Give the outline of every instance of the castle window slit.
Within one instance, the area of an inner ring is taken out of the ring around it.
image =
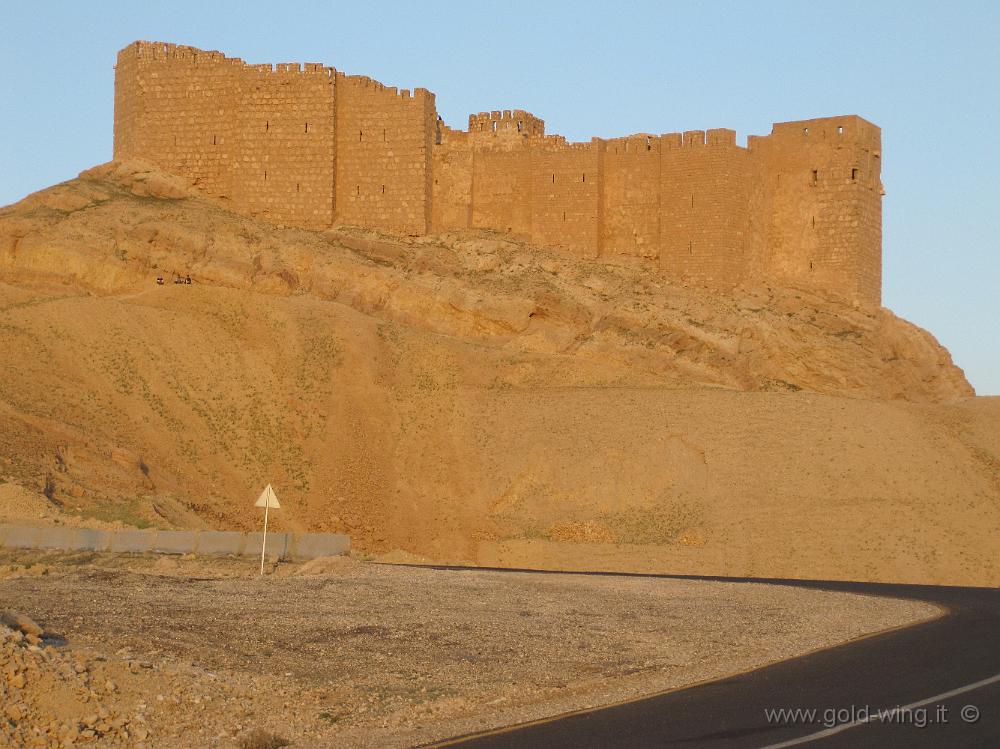
[[[815,170],[812,170],[812,184],[815,184],[814,185],[818,183],[818,170],[813,169]]]
[[[852,181],[856,181],[858,176],[858,169],[856,168],[852,168],[851,173],[851,179]]]

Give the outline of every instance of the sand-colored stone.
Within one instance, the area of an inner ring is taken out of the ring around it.
[[[720,128],[569,143],[561,136],[545,134],[544,121],[520,109],[471,114],[467,132],[451,129],[437,116],[434,94],[422,88],[400,91],[363,76],[350,76],[319,64],[250,65],[217,52],[161,42],[134,42],[119,52],[116,65],[114,155],[119,160],[142,158],[183,177],[240,212],[284,224],[315,228],[347,224],[411,235],[478,228],[489,229],[576,257],[631,264],[666,278],[726,290],[752,279],[817,288],[861,304],[878,306],[881,298],[881,134],[878,127],[855,115],[777,123],[769,136],[750,136],[745,148],[737,145],[735,131]]]
[[[14,630],[18,630],[25,635],[39,636],[43,634],[43,629],[33,620],[25,614],[16,611],[8,610],[0,610],[0,624],[4,625]]]
[[[98,513],[107,523],[260,530],[250,505],[266,482],[281,487],[282,511],[271,515],[275,530],[348,532],[356,549],[406,558],[996,585],[1000,580],[1000,407],[996,399],[976,398],[962,373],[928,333],[881,309],[861,309],[815,292],[755,284],[722,295],[670,284],[634,269],[552,253],[490,233],[456,232],[401,241],[367,232],[277,229],[189,193],[177,199],[171,179],[151,172],[148,164],[110,164],[0,210],[0,478],[39,497],[50,478],[54,500],[36,499],[50,513]],[[192,275],[193,285],[173,285],[172,271]],[[170,183],[136,194],[135,185]]]

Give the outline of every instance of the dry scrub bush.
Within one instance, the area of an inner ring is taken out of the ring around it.
[[[289,741],[276,735],[259,728],[257,728],[240,738],[239,743],[239,749],[278,749],[290,745]]]

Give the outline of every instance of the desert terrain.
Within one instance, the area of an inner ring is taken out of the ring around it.
[[[0,746],[208,747],[258,749],[277,737],[295,747],[405,747],[570,711],[612,703],[750,669],[881,630],[937,616],[938,608],[924,603],[765,585],[679,580],[419,569],[368,563],[345,557],[321,559],[301,565],[272,563],[263,578],[248,561],[145,556],[8,552],[0,554],[0,606],[29,614],[28,634],[0,622],[0,700],[7,720],[0,721]],[[3,622],[17,621],[17,615],[0,612]]]
[[[250,529],[260,522],[251,504],[265,482],[274,484],[284,505],[272,520],[279,529],[347,532],[361,552],[472,564],[991,585],[1000,585],[1000,399],[979,398],[933,336],[879,308],[859,307],[813,291],[750,284],[726,296],[667,282],[645,267],[577,260],[482,232],[396,239],[348,227],[319,232],[281,227],[244,217],[141,162],[110,163],[0,210],[0,480],[9,494],[41,496],[51,513],[140,526]]]

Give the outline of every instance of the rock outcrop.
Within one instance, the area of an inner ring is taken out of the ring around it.
[[[348,532],[356,549],[444,559],[529,565],[548,553],[564,567],[583,562],[712,573],[998,584],[1000,573],[994,542],[1000,533],[1000,414],[995,399],[979,398],[935,338],[884,309],[858,307],[799,289],[756,286],[726,296],[662,283],[634,267],[576,261],[482,232],[402,239],[347,228],[318,232],[278,227],[236,215],[169,175],[132,163],[105,165],[0,211],[0,480],[33,490],[62,512],[92,514],[103,522],[250,529],[258,524],[251,505],[266,482],[278,486],[283,508],[270,519],[278,529]],[[566,549],[588,549],[575,564]]]

